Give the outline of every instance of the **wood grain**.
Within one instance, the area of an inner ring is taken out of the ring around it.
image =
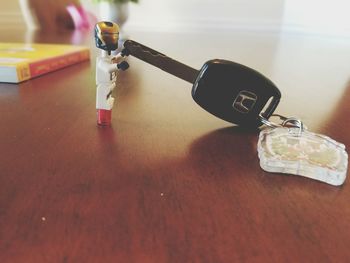
[[[74,40],[92,46],[92,60],[16,85],[0,84],[0,110],[1,114],[0,147],[0,262],[276,262],[346,262],[350,255],[348,247],[350,240],[350,194],[348,181],[341,187],[335,187],[300,177],[266,173],[260,169],[256,149],[258,131],[244,130],[210,116],[192,101],[188,84],[151,67],[134,58],[129,59],[130,69],[119,75],[116,106],[113,112],[113,126],[109,128],[96,127],[95,105],[94,58],[96,53],[90,34],[82,34],[78,40],[69,32],[49,35],[39,33],[33,38],[35,42],[70,42]],[[279,37],[238,32],[226,39],[218,37],[206,43],[202,42],[203,36],[185,36],[132,32],[132,37],[195,67],[221,52],[223,57],[253,66],[283,85],[282,89],[283,98],[279,110],[289,115],[298,114],[310,121],[312,130],[325,132],[349,147],[349,87],[346,83],[333,88],[334,95],[326,115],[322,110],[323,105],[317,103],[329,95],[323,86],[317,90],[318,99],[309,98],[309,105],[294,99],[304,89],[306,97],[310,91],[307,83],[300,81],[296,92],[293,88],[294,79],[272,70],[277,63],[282,71],[291,65],[277,61],[287,53],[276,55],[281,48],[275,40]],[[342,83],[350,75],[347,67],[339,67],[336,83]],[[2,32],[0,40],[20,41],[22,36],[9,32]],[[334,62],[343,65],[348,64],[347,56],[335,56]],[[180,37],[189,39],[188,49],[179,46]],[[284,46],[286,52],[300,48],[296,39],[296,46]],[[333,76],[320,76],[325,84]],[[309,79],[316,79],[316,71]],[[326,50],[339,47],[335,44]],[[347,39],[342,46],[349,46]],[[201,48],[191,48],[201,44]]]

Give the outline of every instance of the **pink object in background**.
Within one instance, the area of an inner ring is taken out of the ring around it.
[[[94,25],[97,21],[96,17],[90,13],[85,11],[85,9],[81,6],[76,6],[73,4],[71,4],[66,7],[66,8],[72,19],[74,24],[74,28],[77,29],[89,29],[91,25]]]

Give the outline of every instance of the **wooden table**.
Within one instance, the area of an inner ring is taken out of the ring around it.
[[[94,73],[96,49],[89,34],[83,32],[47,34],[38,32],[30,41],[56,43],[83,43],[91,46],[92,58],[90,62],[82,63],[17,85],[0,83],[0,262],[274,262],[346,262],[350,257],[350,185],[348,180],[342,187],[335,187],[301,177],[267,173],[260,169],[256,148],[258,131],[248,131],[231,125],[210,115],[194,103],[190,94],[191,85],[133,58],[129,58],[130,70],[119,74],[112,128],[96,127]],[[350,147],[350,86],[348,82],[350,75],[350,39],[338,37],[295,35],[284,32],[238,31],[233,32],[175,33],[129,32],[130,37],[197,68],[210,58],[225,58],[253,67],[273,80],[281,88],[282,100],[276,112],[289,116],[297,116],[304,120],[310,130],[326,134]],[[11,31],[3,31],[0,41],[24,41],[25,35]]]

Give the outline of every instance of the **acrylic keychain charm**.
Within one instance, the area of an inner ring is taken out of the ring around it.
[[[262,169],[268,172],[291,174],[302,176],[321,181],[336,186],[342,185],[345,180],[347,174],[348,158],[344,145],[335,141],[327,136],[307,131],[303,124],[300,120],[293,118],[286,118],[279,115],[274,115],[283,120],[282,124],[275,124],[262,117],[261,120],[267,127],[260,132],[258,143],[258,154],[260,161],[260,165]]]

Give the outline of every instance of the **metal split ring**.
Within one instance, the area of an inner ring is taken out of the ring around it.
[[[278,118],[283,122],[279,124],[270,121],[263,116],[261,115],[259,115],[260,119],[261,122],[265,125],[272,128],[284,127],[288,127],[299,128],[299,136],[305,129],[303,122],[300,119],[292,117],[288,117],[290,118],[277,114],[273,114],[272,116],[280,117]]]

